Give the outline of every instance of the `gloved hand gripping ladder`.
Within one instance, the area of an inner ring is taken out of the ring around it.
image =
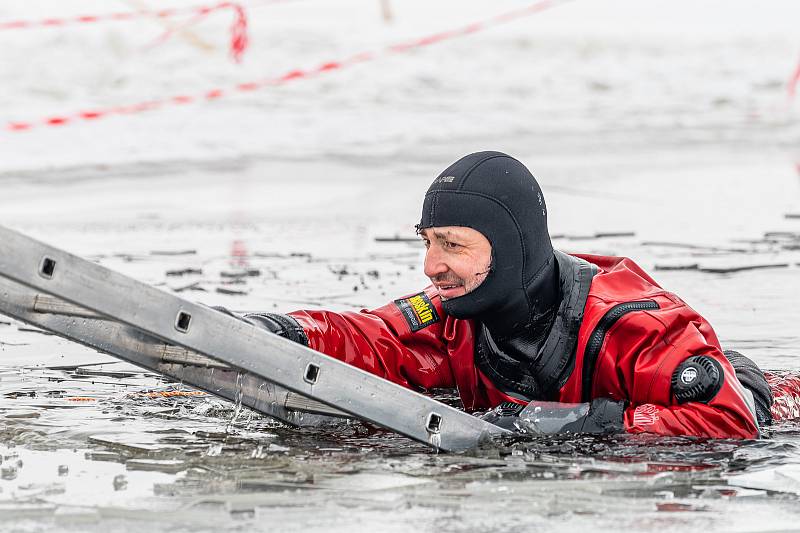
[[[320,353],[199,304],[190,302],[0,226],[0,276],[123,323],[169,344],[182,347],[274,383],[294,392],[442,450],[455,451],[474,447],[489,436],[507,432],[494,425]]]

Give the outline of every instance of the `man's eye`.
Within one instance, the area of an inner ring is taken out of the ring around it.
[[[426,249],[430,247],[430,240],[426,239],[422,239],[423,243]]]
[[[458,247],[459,245],[456,243],[449,241],[444,241],[443,244],[444,247],[449,249],[453,249]]]

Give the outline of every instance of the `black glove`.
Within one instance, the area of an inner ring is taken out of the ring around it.
[[[523,404],[519,404],[512,402],[503,402],[490,411],[482,415],[480,418],[490,423],[510,431],[519,432],[523,431],[519,424],[519,416],[526,406]]]
[[[588,413],[578,419],[563,426],[559,433],[569,432],[574,433],[609,434],[620,433],[624,432],[624,411],[627,403],[623,401],[616,401],[606,398],[597,398],[591,402]]]
[[[242,321],[246,322],[293,341],[308,347],[308,339],[301,325],[292,317],[288,315],[272,313],[252,313],[242,316],[235,313],[222,306],[212,306],[215,310]]]
[[[282,337],[286,338],[302,345],[308,346],[308,338],[300,324],[292,317],[288,315],[273,313],[252,313],[244,316],[245,320]]]
[[[606,398],[599,398],[590,403],[565,403],[542,401],[533,401],[525,406],[511,402],[502,403],[481,417],[485,421],[514,432],[532,434],[591,433],[618,433],[624,431],[623,416],[625,402],[616,402]]]
[[[758,425],[762,427],[768,425],[772,425],[771,407],[774,401],[773,395],[764,375],[764,374],[754,362],[747,357],[740,353],[732,350],[725,350],[723,353],[734,368],[736,376],[742,385],[751,391],[753,394]]]

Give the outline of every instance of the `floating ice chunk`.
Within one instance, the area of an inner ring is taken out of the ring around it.
[[[402,474],[362,473],[358,473],[352,475],[319,480],[316,484],[316,488],[324,488],[341,490],[364,491],[371,491],[393,489],[431,483],[432,480],[424,478],[409,476]]]
[[[130,470],[156,471],[168,473],[176,473],[186,469],[187,465],[185,461],[169,459],[129,459],[125,464],[127,469]]]
[[[730,476],[728,480],[729,485],[739,486],[754,489],[759,489],[778,492],[792,493],[800,495],[800,465],[796,464],[789,464],[766,470]]]

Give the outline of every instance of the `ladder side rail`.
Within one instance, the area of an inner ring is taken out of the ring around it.
[[[41,294],[0,276],[0,313],[114,357],[233,402],[237,401],[241,392],[241,404],[289,425],[300,427],[329,425],[346,416],[343,412],[325,406],[310,404],[284,388],[269,381],[183,349],[184,357],[169,356],[176,348],[139,331],[48,295],[44,299]],[[302,407],[308,405],[304,413]]]
[[[275,382],[290,390],[442,450],[455,451],[474,447],[490,435],[505,434],[506,430],[340,361],[199,304],[193,303],[0,226],[0,275],[128,324],[173,344],[177,344]]]

